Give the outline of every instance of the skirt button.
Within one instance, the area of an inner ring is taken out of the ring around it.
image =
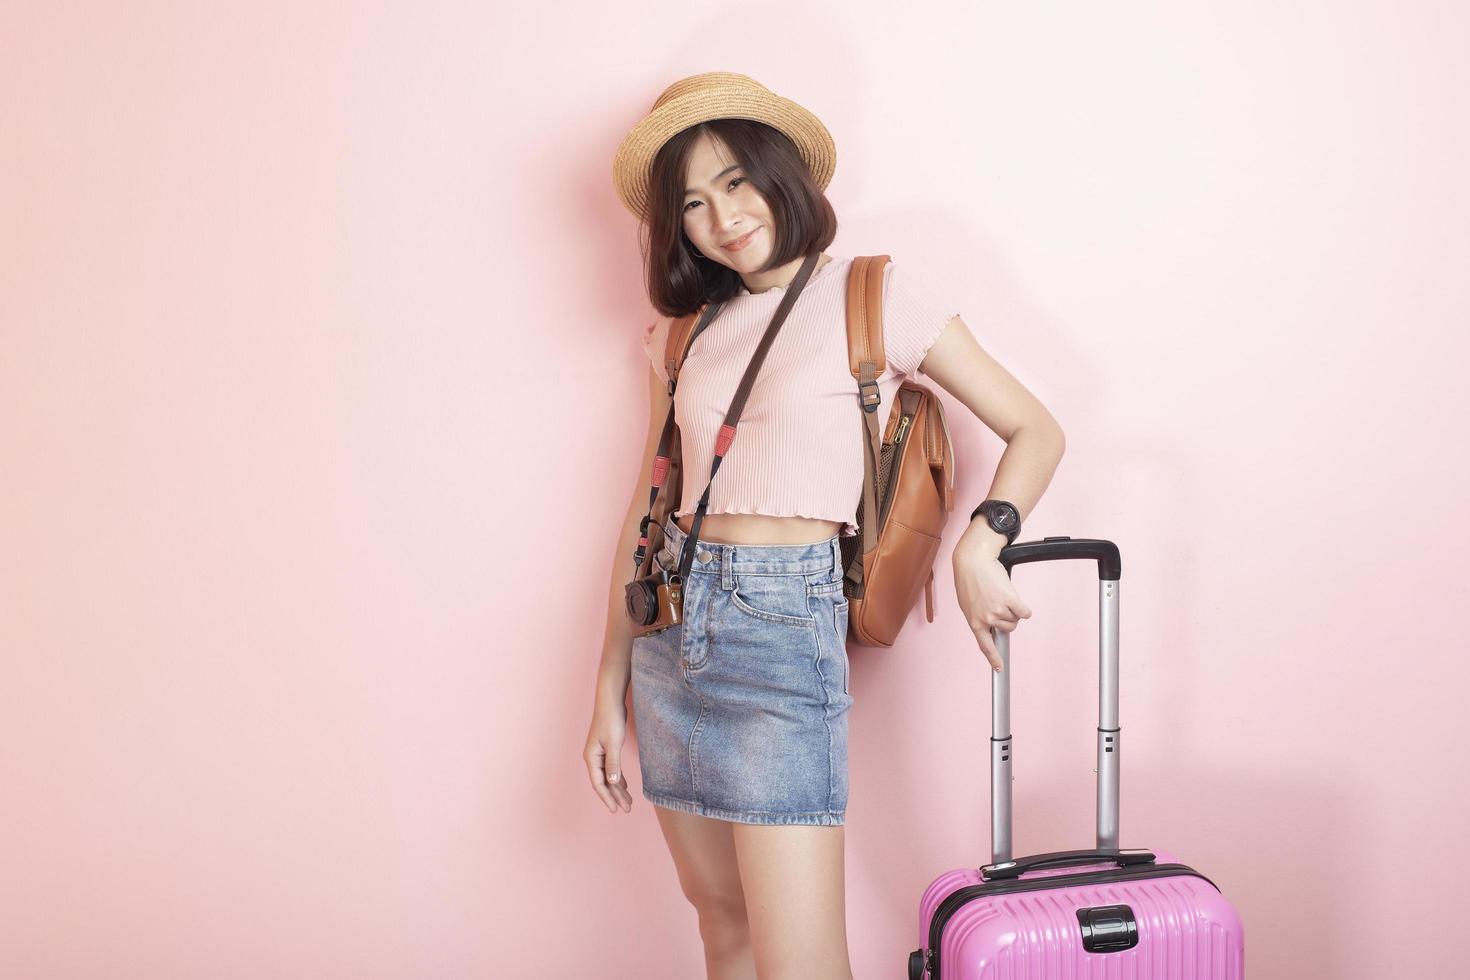
[[[697,555],[698,560],[703,563],[709,562],[713,557],[712,553],[706,550],[701,550]]]

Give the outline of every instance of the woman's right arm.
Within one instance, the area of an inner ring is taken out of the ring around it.
[[[648,513],[653,461],[671,401],[665,384],[650,367],[649,378],[649,415],[643,460],[638,471],[627,512],[619,534],[613,560],[602,655],[597,679],[594,706],[598,709],[608,706],[624,707],[629,683],[632,634],[631,625],[626,613],[626,585],[634,574],[631,558],[637,546],[641,519]]]
[[[650,369],[650,413],[644,455],[625,520],[619,534],[613,562],[602,655],[595,688],[594,707],[583,757],[594,790],[611,812],[631,811],[632,797],[620,762],[626,733],[627,711],[626,701],[631,673],[632,626],[625,612],[625,587],[635,571],[630,560],[636,548],[642,517],[647,514],[652,465],[670,402],[665,383]]]

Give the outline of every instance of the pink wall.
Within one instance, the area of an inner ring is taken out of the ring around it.
[[[581,762],[617,520],[636,481],[646,375],[635,229],[609,183],[616,142],[669,80],[702,70],[742,70],[814,109],[835,133],[840,254],[885,251],[951,284],[974,334],[1053,409],[1070,449],[1025,535],[1105,536],[1123,549],[1123,845],[1166,847],[1213,878],[1244,912],[1253,978],[1440,976],[1463,955],[1465,668],[1465,440],[1470,204],[1465,9],[1447,4],[815,5],[378,5],[10,4],[0,16],[0,976],[36,978],[501,977],[521,974],[679,978],[703,975],[696,929],[648,802],[612,816],[592,794]],[[925,884],[944,868],[987,861],[988,671],[955,606],[945,547],[936,623],[913,619],[898,650],[855,652],[848,874],[852,949],[859,979],[901,975]],[[1018,853],[1086,845],[1090,838],[1096,587],[1086,567],[1028,568],[1015,578],[1035,616],[1014,633]],[[965,511],[987,490],[1001,443],[950,398]]]

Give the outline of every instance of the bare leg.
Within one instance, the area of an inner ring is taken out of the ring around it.
[[[844,826],[736,824],[732,828],[759,980],[852,980],[845,924],[844,859]]]
[[[730,823],[655,805],[654,809],[674,860],[683,893],[697,911],[709,980],[758,980],[744,897]]]

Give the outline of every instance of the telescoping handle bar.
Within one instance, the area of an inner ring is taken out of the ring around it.
[[[1013,566],[1033,562],[1082,559],[1097,561],[1099,579],[1100,679],[1097,742],[1096,849],[1118,853],[1121,734],[1118,713],[1119,652],[1118,647],[1118,609],[1121,568],[1119,550],[1113,542],[1100,539],[1074,539],[1067,536],[1054,536],[1031,542],[1019,542],[1003,548],[998,557],[1009,576]],[[1010,728],[1010,678],[1009,633],[997,630],[994,635],[1003,670],[992,673],[991,798],[992,859],[995,866],[1012,863],[1012,736]]]

